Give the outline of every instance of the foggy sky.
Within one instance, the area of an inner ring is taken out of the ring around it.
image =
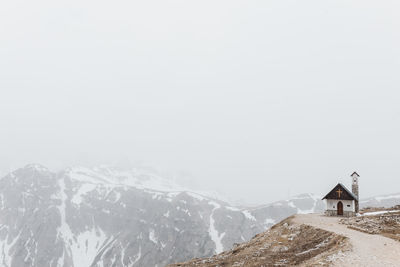
[[[350,183],[350,174],[356,170],[360,175],[360,196],[364,197],[387,193],[400,192],[400,21],[398,1],[198,1],[76,1],[17,1],[0,2],[0,169],[3,173],[31,162],[40,163],[54,170],[73,165],[91,165],[124,161],[140,162],[171,173],[183,173],[187,183],[200,188],[219,191],[232,197],[250,202],[264,203],[304,192],[324,194],[338,182]]]

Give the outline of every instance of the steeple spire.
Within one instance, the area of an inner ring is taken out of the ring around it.
[[[357,200],[355,202],[355,212],[358,213],[359,211],[359,191],[358,178],[360,177],[358,173],[356,172],[355,172],[351,175],[352,179],[352,192],[356,197],[357,195]]]

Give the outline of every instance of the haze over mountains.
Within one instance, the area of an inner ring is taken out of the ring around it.
[[[7,175],[0,180],[0,265],[13,267],[28,266],[48,267],[63,266],[162,266],[171,263],[188,260],[195,257],[206,257],[230,248],[236,243],[244,242],[283,219],[295,213],[306,213],[321,212],[324,207],[321,197],[307,194],[257,207],[247,208],[239,208],[206,194],[190,191],[179,185],[154,173],[139,169],[122,170],[108,167],[100,167],[91,169],[79,167],[71,168],[55,173],[40,165],[28,165]],[[362,205],[376,205],[383,206],[399,199],[400,194],[365,200]]]

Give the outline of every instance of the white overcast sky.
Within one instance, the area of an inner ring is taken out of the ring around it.
[[[110,163],[123,160],[138,161],[172,173],[188,173],[192,184],[208,190],[217,190],[234,198],[263,203],[304,192],[323,194],[340,181],[349,184],[352,171],[357,170],[361,176],[361,197],[400,191],[400,1],[362,1],[306,1],[217,1],[131,1],[45,0],[27,1],[13,0],[0,2],[0,168],[3,173],[31,162],[40,163],[56,170],[65,166]]]

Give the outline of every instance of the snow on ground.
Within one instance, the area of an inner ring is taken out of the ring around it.
[[[192,192],[187,192],[188,195],[200,201],[208,200],[205,198],[205,197],[199,194]]]
[[[246,218],[253,221],[257,221],[255,217],[247,210],[245,210],[241,212],[245,215]]]
[[[174,181],[144,170],[134,168],[128,171],[122,171],[109,167],[96,167],[92,169],[80,167],[75,167],[70,169],[69,176],[72,178],[80,181],[98,184],[105,184],[117,186],[125,185],[142,189],[149,189],[161,191],[186,191],[187,189],[179,185]]]
[[[317,205],[317,201],[315,200],[314,199],[314,203],[312,208],[308,210],[302,210],[298,208],[296,209],[298,210],[297,213],[300,214],[306,214],[315,213],[316,207]]]
[[[385,196],[375,197],[376,200],[379,201],[390,199],[400,199],[400,194],[396,195],[389,195]]]
[[[26,168],[30,168],[35,170],[39,172],[45,172],[49,171],[45,166],[38,164],[29,164],[24,167]]]
[[[218,203],[214,202],[211,201],[210,204],[214,205],[214,209],[212,211],[210,215],[209,225],[209,229],[208,232],[210,237],[215,244],[216,248],[215,252],[217,254],[221,253],[224,249],[222,242],[223,237],[225,236],[225,232],[221,234],[216,230],[215,225],[215,221],[213,217],[214,213],[220,206]]]
[[[79,206],[82,202],[84,196],[88,193],[92,191],[96,188],[96,186],[95,184],[87,183],[82,183],[80,187],[71,200],[71,202]]]
[[[387,207],[393,206],[393,202],[394,203],[399,200],[400,200],[400,193],[396,193],[398,194],[394,194],[379,196],[373,197],[361,200],[360,203],[363,206],[379,206],[381,205]],[[389,202],[386,204],[384,203]],[[378,204],[381,203],[383,204]]]
[[[290,199],[286,200],[286,201],[290,207],[297,209],[297,214],[304,214],[315,213],[316,208],[319,201],[320,201],[321,197],[313,194],[301,194],[303,195],[296,196]],[[308,210],[303,210],[297,207],[293,201],[298,200],[307,200],[309,199],[313,200],[313,207],[312,207]]]
[[[68,198],[67,194],[65,192],[65,188],[66,188],[64,179],[60,179],[59,182],[59,194],[58,196],[61,201],[61,203],[58,207],[61,219],[61,223],[57,230],[58,232],[58,238],[62,238],[65,240],[69,240],[73,238],[73,235],[71,230],[69,226],[66,221],[66,202]]]
[[[265,218],[264,224],[270,225],[271,224],[276,224],[276,221],[273,219],[267,218],[266,220]]]
[[[63,253],[63,257],[65,257],[65,253],[70,257],[75,265],[86,266],[90,266],[97,255],[98,252],[105,241],[106,237],[102,230],[97,228],[93,228],[84,232],[80,233],[74,234],[68,224],[66,218],[66,204],[68,197],[65,191],[66,188],[64,179],[59,179],[59,196],[61,203],[58,207],[61,219],[61,223],[57,230],[58,232],[58,239],[63,239],[65,245]],[[77,198],[79,199],[75,199],[76,203],[80,204],[81,199]],[[86,190],[89,188],[85,188],[84,192]]]
[[[134,168],[127,171],[123,171],[110,167],[101,166],[101,167],[90,168],[78,167],[70,168],[67,175],[73,180],[85,183],[99,185],[103,185],[110,188],[121,187],[133,187],[139,189],[145,190],[150,193],[154,194],[153,198],[158,198],[164,196],[167,194],[172,197],[184,192],[200,201],[211,199],[227,202],[226,198],[215,192],[192,190],[180,185],[172,179],[166,178],[149,171]],[[78,195],[74,201],[81,202]],[[81,196],[85,194],[84,187],[81,192]]]
[[[0,240],[0,260],[1,266],[8,267],[12,266],[11,265],[11,262],[14,254],[11,250],[15,244],[16,244],[19,239],[22,232],[22,229],[17,236],[15,238],[11,239],[9,234],[7,234],[5,238],[2,240]]]
[[[155,235],[155,233],[154,229],[150,229],[149,234],[149,240],[153,242],[154,244],[158,244],[158,241]]]
[[[368,212],[364,213],[360,216],[372,216],[385,214],[390,213],[400,212],[400,210],[393,210],[389,211],[384,211]]]
[[[240,209],[234,207],[227,206],[225,207],[227,210],[236,211],[240,211]]]
[[[70,243],[70,247],[73,257],[74,264],[77,266],[78,264],[81,266],[91,266],[101,247],[106,240],[106,236],[102,230],[96,228],[92,228],[92,229],[81,233],[75,236],[76,239]]]
[[[99,250],[103,251],[102,252],[101,257],[97,264],[102,267],[106,267],[104,265],[104,256],[108,254],[110,252],[108,251],[112,249],[114,244],[117,240],[118,239],[112,236],[105,241],[103,246],[101,246]]]
[[[318,201],[323,198],[322,197],[322,196],[311,194],[307,193],[309,194],[303,194],[296,196],[290,198],[289,200],[297,200],[310,199],[310,198],[314,200],[314,201]]]
[[[140,260],[141,256],[141,246],[139,246],[139,250],[137,254],[134,256],[133,255],[133,259],[129,256],[129,259],[132,260],[133,260],[131,265],[132,266],[133,266]]]

